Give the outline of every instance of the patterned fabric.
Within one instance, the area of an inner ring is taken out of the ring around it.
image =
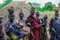
[[[16,29],[17,29],[15,25],[13,27],[13,23],[7,22],[5,26],[6,28],[6,33],[9,37],[13,39],[13,40],[23,38],[24,36],[24,34],[22,34],[16,31]],[[12,26],[12,28],[9,27]],[[7,30],[8,30],[8,31],[7,32]]]

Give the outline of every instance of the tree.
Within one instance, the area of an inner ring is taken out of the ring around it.
[[[11,2],[13,1],[11,0],[2,0],[6,3],[4,4],[7,4]]]
[[[59,1],[58,6],[60,9],[60,3]]]
[[[54,9],[56,6],[54,3],[53,5]]]
[[[36,3],[32,3],[33,6],[36,7],[40,7],[40,4]]]
[[[32,3],[31,2],[27,3],[31,6],[32,6]]]
[[[27,4],[31,5],[29,6],[40,7],[40,4],[36,3],[32,3],[30,2]]]
[[[1,4],[0,5],[0,10],[4,7],[11,2],[13,1],[11,0],[2,0],[5,2]]]
[[[35,10],[39,12],[40,10],[41,12],[41,8],[40,7],[36,7]]]
[[[42,13],[44,11],[46,11],[46,7],[44,5],[41,9]]]
[[[52,3],[53,2],[48,2],[46,3],[45,4],[46,10],[52,11],[54,6]]]

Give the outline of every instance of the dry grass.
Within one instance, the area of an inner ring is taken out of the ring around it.
[[[40,17],[44,17],[42,16],[47,15],[48,17],[48,23],[49,23],[51,19],[54,15],[54,11],[45,11],[47,12],[42,12],[40,13]],[[59,12],[59,19],[60,17],[60,10]]]

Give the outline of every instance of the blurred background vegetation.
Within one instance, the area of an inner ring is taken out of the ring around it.
[[[40,12],[41,10],[41,12],[48,11],[53,11],[53,9],[57,6],[51,2],[49,2],[45,3],[45,5],[41,7],[40,4],[36,3],[33,3],[29,2],[28,4],[31,6],[33,6],[37,9],[35,10]],[[60,9],[60,3],[59,1],[58,6]]]
[[[13,1],[11,0],[3,0],[4,2],[5,3],[0,3],[0,10],[4,7],[11,2]]]
[[[41,7],[41,4],[37,3],[33,3],[29,2],[27,3],[31,6],[33,6],[37,9],[34,9],[39,12],[51,11],[53,11],[53,10],[56,6],[56,4],[54,4],[51,2],[49,2],[45,3],[45,5]],[[14,0],[3,0],[4,2],[5,3],[0,3],[0,10],[8,4]],[[60,9],[60,3],[59,1],[58,6]]]

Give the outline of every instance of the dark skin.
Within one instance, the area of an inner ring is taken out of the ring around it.
[[[38,21],[40,14],[39,16],[39,12],[36,12],[36,17]]]
[[[24,13],[20,13],[19,16],[20,19],[22,20],[24,16]]]
[[[31,9],[30,14],[32,16],[34,16],[35,10],[33,9]],[[29,36],[29,39],[31,40],[30,37],[34,38],[35,40],[35,38],[32,32],[31,33]],[[31,16],[28,20],[29,22],[33,20],[30,18],[32,18]],[[31,28],[31,32],[32,30],[34,28]]]
[[[51,19],[50,23],[49,27],[50,25],[50,29],[54,31],[55,34],[56,32],[54,28],[52,28],[53,24],[52,26],[53,22],[53,19]],[[59,14],[55,14],[55,19],[57,20],[59,16]]]
[[[34,16],[35,10],[31,10],[30,13],[31,13],[30,16],[31,14],[30,18],[28,20],[29,22],[32,21],[31,17],[32,18],[31,16]]]
[[[35,10],[32,10],[30,11],[31,15],[33,15],[34,17]]]

